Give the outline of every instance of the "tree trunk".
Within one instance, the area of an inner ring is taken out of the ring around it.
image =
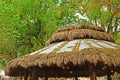
[[[112,22],[115,15],[115,11],[114,13],[111,13],[111,18],[110,16],[108,27],[107,32],[111,34],[113,31],[113,29]]]
[[[96,74],[94,65],[90,63],[89,64],[89,70],[90,80],[98,80],[96,78]]]

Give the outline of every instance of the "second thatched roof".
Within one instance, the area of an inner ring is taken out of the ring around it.
[[[79,39],[83,39],[87,38],[100,40],[104,40],[112,42],[114,42],[113,36],[109,34],[108,35],[102,27],[95,26],[85,25],[71,25],[73,26],[63,27],[54,32],[52,36],[50,38],[46,43],[45,45],[47,46],[51,44],[52,43],[56,42],[69,40],[70,42],[70,40]]]

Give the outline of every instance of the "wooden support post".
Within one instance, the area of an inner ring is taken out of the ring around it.
[[[79,77],[75,76],[75,80],[78,80],[78,78]]]
[[[108,66],[107,68],[107,80],[112,80],[110,72],[110,68]]]
[[[34,68],[30,68],[32,69],[32,73],[29,77],[29,80],[38,80],[38,67],[32,67]]]
[[[34,67],[33,70],[33,78],[34,80],[38,80],[38,67]]]
[[[75,68],[75,80],[78,80],[78,72]]]
[[[48,71],[47,73],[48,70],[46,68],[45,73],[45,80],[48,80]]]
[[[28,80],[28,75],[27,71],[25,71],[24,76],[24,80]]]
[[[22,77],[20,77],[20,80],[22,80]]]
[[[48,80],[48,78],[49,77],[45,76],[45,80]]]
[[[95,68],[93,64],[89,63],[89,70],[90,80],[97,80],[96,77],[96,73]]]

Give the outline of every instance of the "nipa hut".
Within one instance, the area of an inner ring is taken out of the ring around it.
[[[108,80],[112,80],[110,76],[114,74],[116,72],[120,73],[120,45],[116,44],[115,43],[113,38],[112,35],[106,33],[102,27],[93,26],[87,25],[82,25],[78,24],[80,25],[75,25],[64,27],[55,31],[48,41],[46,43],[46,47],[44,47],[44,48],[29,54],[15,59],[9,62],[6,69],[6,74],[10,76],[24,76],[24,80],[28,80],[28,76],[29,76],[33,79],[31,80],[38,80],[38,77],[45,77],[45,80],[48,80],[49,77],[74,77],[75,80],[78,80],[78,77],[90,77],[90,80],[96,80],[96,76],[102,76],[106,75],[108,76]]]

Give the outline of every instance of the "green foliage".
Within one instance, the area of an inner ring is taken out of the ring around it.
[[[120,34],[117,34],[115,35],[116,43],[120,44]]]
[[[43,6],[47,4],[45,2],[42,6],[43,2],[39,3],[39,1],[35,0],[15,0],[11,2],[8,6],[9,12],[7,9],[4,14],[5,15],[1,15],[4,16],[4,22],[1,24],[5,27],[2,27],[2,37],[4,41],[9,43],[10,44],[14,45],[16,52],[14,53],[20,53],[22,55],[29,53],[32,49],[36,47],[34,46],[38,45],[38,48],[40,48],[44,45],[44,41],[45,42],[43,37],[45,37],[41,35],[46,32],[43,30],[43,25],[45,28],[45,24],[43,24],[48,22],[44,20],[46,19],[44,18],[48,18],[46,17],[52,18],[48,16],[52,16],[47,14],[51,13],[49,10],[48,13],[46,12],[48,11],[45,12],[47,6]],[[8,15],[7,17],[5,16]],[[37,43],[40,42],[42,43]],[[26,50],[23,50],[24,49]]]
[[[107,26],[109,18],[110,18],[110,12],[108,11],[103,11],[100,18],[101,22],[102,27],[103,26]],[[104,7],[103,6],[103,8],[104,8]]]
[[[8,62],[4,59],[0,58],[0,69],[4,69],[7,63]]]

